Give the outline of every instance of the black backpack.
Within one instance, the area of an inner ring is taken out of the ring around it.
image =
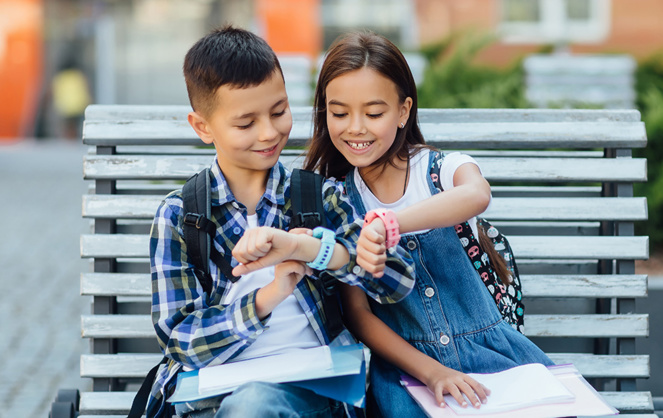
[[[196,275],[204,291],[210,296],[213,289],[213,282],[208,262],[210,259],[233,284],[240,278],[232,275],[232,267],[229,261],[225,259],[211,243],[216,233],[216,226],[211,219],[211,201],[210,170],[206,168],[188,179],[182,190],[184,220],[183,229],[187,252],[193,262]],[[312,229],[318,226],[326,226],[322,198],[322,187],[325,177],[310,171],[294,168],[291,179],[291,202],[293,215],[291,219],[290,229],[301,227]],[[343,326],[337,289],[337,281],[325,272],[321,272],[319,279],[314,281],[321,295],[326,317],[326,324],[330,341],[343,330]],[[159,367],[168,360],[165,356],[160,363],[150,370],[134,399],[128,418],[140,418],[144,412],[152,385]]]

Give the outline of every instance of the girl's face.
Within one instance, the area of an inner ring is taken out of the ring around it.
[[[366,67],[343,74],[332,80],[326,88],[327,125],[332,142],[354,167],[368,167],[386,153],[392,145],[401,123],[406,124],[413,99],[408,97],[404,102],[400,102],[395,84],[389,79],[372,69]]]

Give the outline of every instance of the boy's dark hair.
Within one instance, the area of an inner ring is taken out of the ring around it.
[[[366,67],[375,71],[392,81],[395,85],[401,102],[409,96],[412,100],[412,105],[407,123],[404,129],[399,129],[394,142],[391,147],[376,163],[392,162],[394,155],[404,161],[414,152],[426,144],[417,122],[417,94],[415,82],[406,60],[398,48],[385,37],[371,32],[349,32],[338,38],[329,49],[319,76],[314,99],[314,130],[304,166],[307,170],[318,171],[326,177],[341,178],[350,171],[353,167],[333,144],[327,128],[326,89],[330,82],[341,75]]]
[[[208,115],[214,110],[215,94],[218,88],[224,85],[229,85],[234,88],[244,88],[258,85],[267,80],[278,68],[279,74],[283,75],[278,59],[272,49],[266,41],[253,33],[243,29],[229,26],[214,30],[195,43],[186,54],[183,66],[183,71],[190,103],[194,111]]]

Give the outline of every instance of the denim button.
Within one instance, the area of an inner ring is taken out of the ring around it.
[[[450,339],[446,334],[442,333],[441,334],[440,340],[441,344],[446,346],[450,341]]]
[[[358,265],[356,265],[352,270],[352,272],[356,275],[360,275],[362,272],[362,268]]]
[[[234,227],[233,232],[234,235],[239,235],[241,232],[241,228],[239,227]]]
[[[425,290],[425,295],[430,298],[432,298],[435,294],[435,290],[431,287],[429,287],[427,286]]]
[[[417,245],[415,241],[412,240],[407,242],[407,247],[409,250],[413,250],[417,248]]]

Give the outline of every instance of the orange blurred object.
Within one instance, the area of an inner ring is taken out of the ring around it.
[[[316,59],[322,48],[322,34],[320,18],[320,0],[257,0],[256,5],[256,15],[262,26],[261,36],[267,41],[277,54],[306,54],[312,59]]]
[[[42,42],[43,8],[41,0],[0,0],[0,142],[32,134],[34,119],[37,107],[42,77]]]

